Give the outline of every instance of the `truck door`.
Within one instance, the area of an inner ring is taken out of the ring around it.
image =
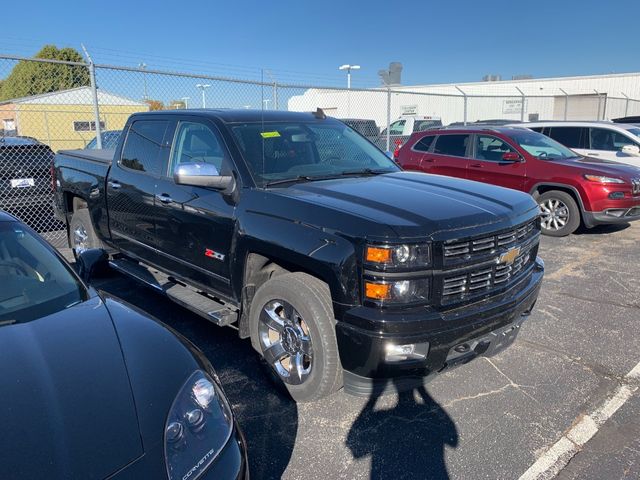
[[[225,193],[208,188],[175,184],[172,174],[179,165],[203,163],[213,165],[220,174],[229,175],[232,170],[232,162],[220,133],[213,123],[197,118],[185,118],[177,123],[172,151],[156,189],[155,202],[156,237],[162,257],[159,265],[187,280],[231,297],[230,276],[230,260],[232,256],[232,241],[234,225],[234,204]]]
[[[155,237],[154,198],[156,183],[160,175],[162,162],[160,157],[167,152],[167,145],[162,142],[169,122],[165,120],[153,120],[134,120],[127,131],[120,157],[114,161],[107,180],[107,205],[109,216],[109,224],[112,240],[119,250],[152,262],[156,259],[154,251],[156,246]]]

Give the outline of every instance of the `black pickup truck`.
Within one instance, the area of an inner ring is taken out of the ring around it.
[[[540,228],[537,204],[528,194],[460,179],[404,171],[352,128],[323,114],[241,110],[183,110],[132,114],[114,151],[61,151],[54,160],[57,209],[67,223],[70,244],[74,249],[103,248],[110,254],[110,266],[140,280],[216,324],[237,327],[240,337],[249,339],[296,401],[314,401],[341,388],[362,395],[388,388],[408,389],[432,374],[465,363],[478,356],[494,354],[510,344],[536,301],[545,267],[537,256]]]

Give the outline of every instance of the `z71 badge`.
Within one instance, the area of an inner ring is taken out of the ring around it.
[[[211,258],[213,258],[217,260],[224,261],[225,257],[225,255],[214,251],[215,250],[209,249],[205,249],[205,256]]]

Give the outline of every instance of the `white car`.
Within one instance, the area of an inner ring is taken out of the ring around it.
[[[516,126],[525,127],[548,136],[568,147],[580,155],[618,162],[640,167],[640,127],[630,124],[620,124],[608,122],[549,121],[545,122],[518,123]]]

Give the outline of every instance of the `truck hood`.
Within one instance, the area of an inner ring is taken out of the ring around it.
[[[87,301],[63,311],[37,320],[0,327],[0,377],[2,381],[2,394],[0,398],[0,422],[5,440],[0,455],[0,470],[18,478],[52,478],[77,479],[104,478],[140,456],[143,452],[132,393],[120,346],[109,312],[100,298],[96,296]]]
[[[380,232],[379,224],[385,225],[397,235],[404,238],[429,236],[435,240],[464,235],[464,230],[472,230],[476,235],[485,229],[495,230],[495,224],[504,222],[505,228],[529,220],[538,207],[529,194],[477,182],[449,177],[410,172],[398,172],[387,174],[356,178],[350,177],[297,184],[287,188],[277,190],[277,194],[316,206],[322,206],[334,210],[333,222],[341,222],[335,226],[343,231],[355,230],[354,226],[362,224],[352,219],[365,219],[377,225],[376,232]],[[315,207],[302,209],[297,213],[305,218],[299,219],[312,224],[317,221]],[[365,236],[367,231],[354,231],[354,236]]]
[[[587,174],[610,176],[627,180],[634,178],[640,178],[640,169],[631,165],[621,163],[604,159],[600,159],[592,157],[576,157],[571,159],[561,160],[551,160],[550,163],[556,163],[573,168],[578,169],[583,173]]]

